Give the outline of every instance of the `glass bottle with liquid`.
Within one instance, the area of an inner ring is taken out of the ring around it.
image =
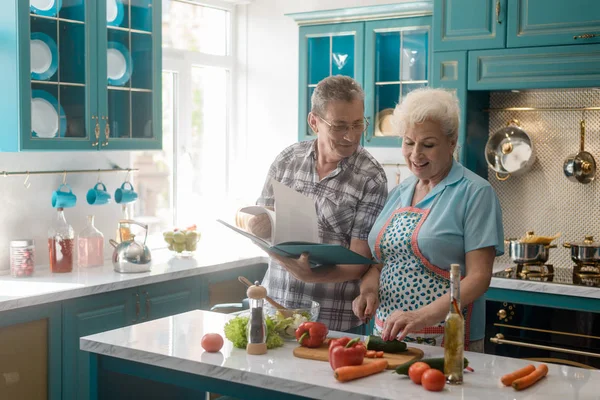
[[[66,221],[63,208],[57,208],[57,213],[55,221],[49,230],[48,235],[49,258],[50,264],[50,269],[52,273],[64,273],[71,272],[73,268],[74,256],[74,232],[72,227]]]
[[[87,218],[87,223],[84,229],[78,234],[78,263],[79,267],[92,267],[104,265],[104,235],[94,226],[94,216],[90,214]]]
[[[450,309],[445,320],[444,341],[444,373],[449,384],[462,384],[463,380],[464,360],[464,319],[461,312],[460,299],[460,281],[461,273],[459,264],[451,264],[450,275]]]
[[[115,240],[119,243],[127,241],[132,238],[131,226],[127,223],[118,223],[117,225],[116,236]],[[121,204],[121,216],[120,220],[130,220],[131,215],[127,206],[127,204]]]

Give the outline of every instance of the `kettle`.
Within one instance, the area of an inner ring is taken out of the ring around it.
[[[110,244],[115,248],[112,257],[113,266],[115,271],[121,273],[138,273],[151,271],[151,254],[149,249],[146,245],[146,241],[148,232],[148,226],[132,220],[119,220],[119,229],[122,224],[135,224],[141,226],[145,231],[144,243],[135,242],[135,235],[131,235],[127,240],[123,241],[121,236],[121,244],[112,239],[109,240]]]

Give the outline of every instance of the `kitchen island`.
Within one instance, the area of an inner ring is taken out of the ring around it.
[[[169,399],[188,398],[200,398],[205,391],[247,399],[393,399],[408,398],[433,399],[437,398],[460,399],[600,399],[600,371],[589,370],[550,364],[548,376],[532,387],[521,392],[502,386],[499,380],[502,375],[525,366],[529,361],[465,352],[475,372],[466,374],[463,386],[446,386],[442,393],[428,392],[405,377],[388,370],[376,375],[346,383],[337,382],[328,363],[296,358],[292,352],[297,344],[290,342],[261,356],[249,356],[244,350],[233,348],[228,339],[219,353],[206,353],[200,345],[203,334],[213,332],[223,334],[223,325],[233,316],[198,310],[80,338],[81,350],[89,352],[91,370],[90,398],[116,400],[142,394],[140,388],[150,389],[157,396],[163,392]],[[443,357],[443,348],[410,344],[422,349],[427,357]],[[331,331],[330,336],[343,335]]]

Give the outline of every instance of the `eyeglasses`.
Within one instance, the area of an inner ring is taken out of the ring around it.
[[[349,132],[355,134],[363,134],[367,129],[369,125],[369,120],[365,117],[363,117],[363,121],[353,124],[354,125],[340,124],[339,125],[328,121],[320,116],[315,114],[320,119],[329,126],[331,132],[335,134],[343,134]]]

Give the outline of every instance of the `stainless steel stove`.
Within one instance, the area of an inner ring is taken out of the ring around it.
[[[516,264],[493,274],[493,277],[500,278],[525,280],[552,283],[592,287],[600,287],[600,264],[577,264],[573,266],[565,267],[558,267],[548,264]]]

